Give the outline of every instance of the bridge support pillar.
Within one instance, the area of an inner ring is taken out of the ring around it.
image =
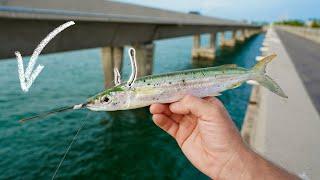
[[[209,47],[205,47],[201,48],[201,46],[200,35],[194,35],[194,42],[192,52],[192,59],[195,60],[213,60],[215,56],[215,47],[216,37],[216,33],[211,33],[210,36],[210,43]]]
[[[104,82],[105,88],[108,88],[114,86],[113,82],[114,78],[113,69],[115,66],[121,72],[122,63],[123,55],[123,47],[103,47],[101,53],[102,51],[102,64],[104,75]]]
[[[193,36],[193,48],[196,49],[201,47],[201,38],[200,34],[197,34]]]
[[[237,41],[241,42],[245,41],[244,30],[239,30],[238,33],[239,33],[237,37]]]
[[[250,37],[249,31],[250,30],[246,29],[245,28],[244,33],[246,39]]]
[[[148,44],[140,44],[134,45],[134,47],[136,51],[136,56],[138,72],[138,77],[149,75],[153,74],[152,73],[153,62],[154,52],[154,44],[152,43]]]
[[[253,36],[254,32],[253,34],[253,30],[249,29],[248,31],[249,37]]]
[[[220,46],[223,46],[225,39],[225,32],[220,32]]]
[[[211,47],[214,51],[216,48],[216,38],[217,34],[218,33],[214,32],[210,34],[210,43],[209,41],[210,45],[210,49]]]
[[[232,33],[232,39],[235,43],[236,42],[237,36],[237,30],[233,30]]]
[[[236,30],[232,31],[232,38],[228,40],[224,40],[221,45],[221,46],[226,47],[234,47],[236,43],[236,31],[234,31]]]

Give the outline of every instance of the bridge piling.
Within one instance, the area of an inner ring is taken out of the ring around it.
[[[196,49],[200,48],[201,46],[201,38],[200,34],[195,34],[193,37],[193,48]]]
[[[120,73],[122,69],[123,53],[123,49],[125,48],[121,47],[113,47],[113,57],[114,55],[113,59],[114,57],[113,61],[114,61],[113,67],[117,68],[119,71]]]
[[[237,30],[233,30],[235,31],[232,31],[232,38],[234,45],[235,45],[237,37]]]
[[[244,31],[243,30],[239,30],[238,32],[237,41],[241,42],[245,41]]]
[[[223,31],[221,32],[220,33],[220,46],[223,46],[225,39],[225,32]]]
[[[136,52],[136,56],[138,72],[137,71],[138,75],[137,76],[139,77],[152,74],[153,65],[154,49],[154,45],[153,43],[150,43],[146,44],[139,44],[132,46],[135,48]]]
[[[114,86],[114,78],[113,69],[116,68],[121,72],[122,67],[123,55],[123,47],[115,47],[110,46],[106,47],[103,47],[101,51],[102,53],[102,64],[104,75],[104,84],[105,88],[108,88]],[[138,70],[138,74],[137,76],[139,77],[152,74],[153,59],[154,49],[154,45],[155,44],[152,43],[148,44],[141,44],[133,45],[136,51],[136,57]]]
[[[216,32],[210,34],[210,38],[209,47],[201,47],[201,36],[198,34],[194,35],[193,39],[194,39],[193,43],[192,54],[192,59],[195,60],[204,60],[202,59],[209,60],[213,60],[215,56],[215,48],[216,36]]]
[[[247,29],[244,30],[244,35],[246,39],[250,37],[249,30]]]
[[[227,40],[224,40],[221,45],[223,47],[234,47],[236,43],[236,32],[238,31],[235,30],[230,32],[232,32],[232,38]]]
[[[101,62],[102,60],[102,64],[104,75],[104,84],[105,88],[111,87],[114,85],[113,82],[114,78],[113,69],[115,66],[121,72],[122,61],[123,57],[123,47],[114,47],[108,46],[110,47],[104,47],[101,49],[102,57]]]
[[[216,46],[216,38],[217,34],[218,33],[214,32],[210,34],[210,43],[209,41],[210,45],[210,49],[211,47],[215,52]]]

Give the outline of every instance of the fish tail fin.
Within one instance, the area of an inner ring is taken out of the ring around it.
[[[284,98],[288,98],[288,97],[281,88],[272,78],[267,75],[266,74],[266,70],[265,70],[268,63],[272,61],[276,56],[276,54],[273,54],[265,57],[256,64],[252,69],[255,75],[254,74],[253,80],[257,81],[258,83],[268,89],[272,92]]]
[[[266,70],[265,70],[268,63],[272,61],[277,55],[276,54],[273,54],[269,55],[265,57],[259,61],[258,62],[252,69],[253,71],[263,74],[267,73],[266,72]]]
[[[268,89],[272,92],[284,98],[288,98],[288,97],[281,88],[273,79],[268,76],[269,75],[264,74],[264,75],[259,76],[254,79],[255,80],[261,85]]]

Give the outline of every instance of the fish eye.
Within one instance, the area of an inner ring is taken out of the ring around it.
[[[100,100],[103,102],[107,102],[107,103],[111,100],[106,96],[105,96]]]

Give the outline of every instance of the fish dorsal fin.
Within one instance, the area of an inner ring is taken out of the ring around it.
[[[239,67],[235,64],[224,64],[226,65],[222,65],[219,67],[230,68],[234,68]]]

